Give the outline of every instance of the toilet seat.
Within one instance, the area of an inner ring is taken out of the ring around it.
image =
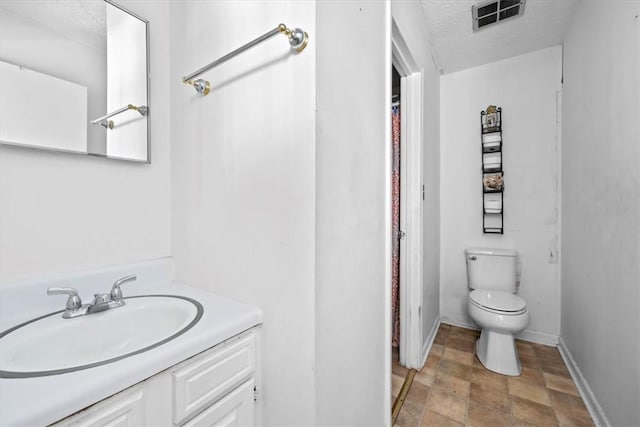
[[[518,315],[527,312],[526,301],[518,296],[511,293],[506,292],[477,289],[471,292],[468,298],[470,303],[479,308],[494,313],[504,315]]]

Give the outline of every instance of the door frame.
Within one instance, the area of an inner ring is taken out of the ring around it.
[[[400,229],[404,232],[404,236],[400,241],[400,363],[408,368],[422,369],[422,335],[423,265],[423,188],[423,136],[422,121],[423,111],[422,70],[418,67],[395,22],[392,20],[392,62],[401,77],[401,98],[400,102],[401,120],[401,179],[400,202]]]

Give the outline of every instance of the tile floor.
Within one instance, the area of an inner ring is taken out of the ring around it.
[[[520,377],[509,377],[494,373],[484,368],[474,354],[475,342],[479,335],[477,331],[441,324],[424,368],[416,374],[395,425],[416,427],[435,426],[594,426],[557,348],[521,341],[516,341],[523,370]],[[392,379],[392,403],[401,389],[407,369],[397,364],[397,349],[393,356]]]

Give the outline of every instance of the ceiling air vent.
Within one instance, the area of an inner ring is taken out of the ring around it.
[[[524,11],[524,5],[526,0],[491,0],[472,5],[473,25],[473,30],[477,31],[487,26],[492,25],[510,18],[522,15]]]

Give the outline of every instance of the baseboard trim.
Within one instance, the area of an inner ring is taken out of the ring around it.
[[[428,336],[423,345],[422,352],[421,363],[419,369],[422,369],[424,366],[429,353],[431,349],[441,323],[441,320],[439,316],[435,322]]]
[[[554,347],[558,345],[558,336],[553,335],[530,330],[526,330],[516,335],[516,338],[525,341],[532,342],[545,345],[554,346]],[[442,319],[442,323],[473,330],[480,330],[477,326],[470,324],[451,320],[446,318]]]
[[[586,380],[582,374],[562,337],[559,337],[558,342],[558,349],[567,367],[580,394],[582,399],[586,406],[596,426],[610,427],[611,425],[606,417],[604,412],[588,384]]]

